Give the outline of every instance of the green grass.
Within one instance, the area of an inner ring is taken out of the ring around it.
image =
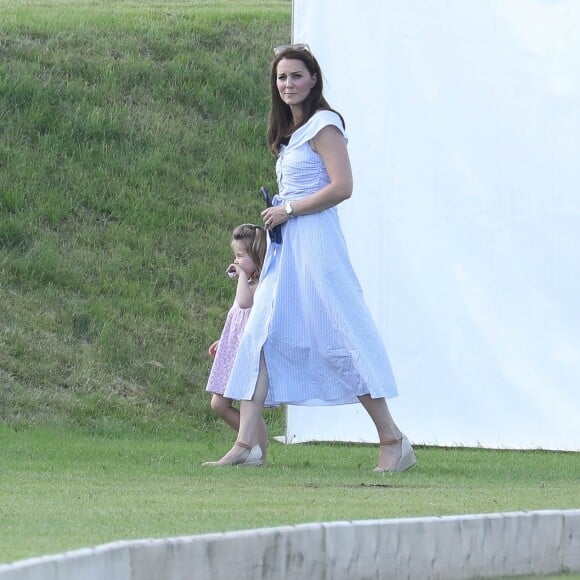
[[[235,291],[223,272],[230,260],[229,237],[235,225],[260,218],[259,185],[274,184],[273,162],[265,146],[269,64],[272,46],[290,41],[291,0],[254,1],[0,0],[0,411],[0,562],[123,539],[172,536],[304,522],[579,507],[579,454],[419,448],[419,466],[408,474],[383,477],[370,473],[377,452],[373,447],[342,445],[271,446],[271,467],[264,470],[206,470],[199,462],[220,457],[232,441],[231,433],[212,415],[204,388],[210,366],[207,347],[218,335]],[[266,415],[273,435],[282,432],[281,410]]]
[[[268,67],[274,45],[289,41],[291,1],[152,2],[57,0],[45,2],[0,0],[0,338],[0,420],[14,425],[34,423],[69,424],[91,433],[181,431],[213,427],[213,419],[203,392],[210,365],[206,347],[218,336],[235,291],[223,272],[230,259],[229,236],[237,224],[260,219],[259,185],[274,181],[273,162],[264,143],[268,102]]]
[[[578,508],[580,454],[533,451],[513,452],[466,449],[418,448],[418,466],[405,474],[380,475],[372,472],[377,452],[375,446],[330,444],[284,445],[272,442],[267,469],[220,469],[200,467],[201,461],[218,458],[229,446],[232,438],[209,433],[203,436],[108,438],[40,427],[16,429],[6,426],[0,427],[2,477],[0,481],[0,562],[94,545],[122,539],[154,538],[321,521],[355,520],[546,509]]]

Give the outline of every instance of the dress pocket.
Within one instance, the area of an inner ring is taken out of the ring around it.
[[[361,376],[359,369],[360,358],[358,352],[342,348],[340,349],[329,349],[327,359],[328,370],[336,377],[336,382],[341,383],[351,391],[358,392],[363,382]]]

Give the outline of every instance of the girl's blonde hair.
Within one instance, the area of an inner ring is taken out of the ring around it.
[[[233,232],[232,238],[232,242],[242,242],[245,250],[255,263],[257,267],[256,271],[252,274],[251,279],[253,282],[257,282],[260,276],[265,257],[267,244],[265,228],[252,224],[243,224],[236,227]]]

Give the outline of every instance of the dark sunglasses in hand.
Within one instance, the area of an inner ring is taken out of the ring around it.
[[[279,225],[267,230],[270,236],[271,243],[282,244],[281,225]],[[261,193],[267,207],[272,207],[272,199],[268,190],[266,187],[261,187]]]

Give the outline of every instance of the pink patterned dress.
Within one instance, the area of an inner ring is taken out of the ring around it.
[[[207,384],[206,391],[216,394],[223,395],[238,350],[238,346],[251,310],[251,308],[243,309],[238,306],[237,302],[234,303],[227,315],[225,323],[221,334],[218,348],[213,363]]]

